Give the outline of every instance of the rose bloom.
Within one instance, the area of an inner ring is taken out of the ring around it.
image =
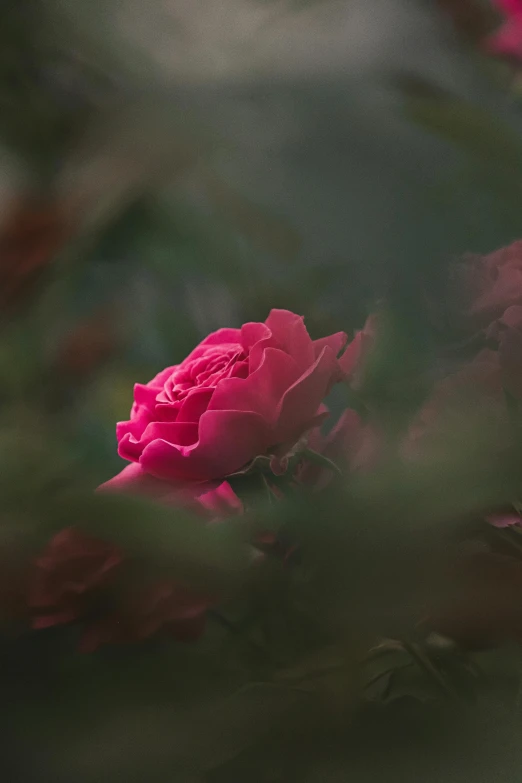
[[[225,477],[241,469],[257,456],[273,452],[289,450],[324,417],[319,406],[332,385],[345,377],[356,358],[354,350],[347,349],[341,359],[336,358],[347,341],[343,332],[313,341],[308,334],[302,317],[285,310],[272,310],[264,323],[246,323],[240,329],[224,328],[208,336],[178,365],[166,368],[147,384],[136,384],[130,420],[117,424],[118,454],[131,463],[103,488],[125,491],[151,488],[159,480],[175,486],[206,482]]]
[[[87,535],[80,530],[72,527],[63,530],[54,536],[28,569],[24,569],[25,583],[19,592],[26,597],[25,602],[18,601],[19,606],[25,605],[24,609],[34,630],[74,623],[84,626],[79,648],[85,652],[91,652],[103,644],[138,642],[162,630],[179,641],[190,641],[196,639],[203,633],[207,610],[215,601],[214,597],[200,595],[174,579],[154,578],[146,575],[145,570],[112,544]],[[223,483],[219,487],[206,491],[187,505],[202,516],[202,523],[219,519],[242,511],[242,505],[229,484]]]

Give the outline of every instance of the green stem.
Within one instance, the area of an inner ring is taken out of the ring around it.
[[[315,464],[320,465],[330,470],[335,473],[339,476],[343,475],[339,467],[331,460],[325,456],[311,449],[307,448],[303,450],[302,455],[311,462]]]

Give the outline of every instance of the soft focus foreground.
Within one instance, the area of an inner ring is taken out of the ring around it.
[[[522,695],[522,240],[521,3],[516,0],[309,0],[208,0],[145,4],[129,0],[99,0],[86,7],[72,0],[21,0],[0,10],[1,191],[0,232],[0,465],[0,602],[3,712],[1,770],[9,780],[190,782],[519,780],[521,767]]]

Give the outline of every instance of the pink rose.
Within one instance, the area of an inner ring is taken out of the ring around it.
[[[347,341],[343,332],[313,341],[308,334],[302,317],[285,310],[272,310],[265,323],[247,323],[240,329],[221,329],[205,338],[181,364],[163,370],[146,385],[136,384],[130,420],[117,425],[118,454],[132,463],[104,486],[116,490],[148,490],[155,494],[168,494],[170,487],[211,481],[237,472],[257,456],[269,453],[278,447],[291,447],[320,420],[319,405],[334,383],[344,378],[355,358],[349,349],[341,359],[336,358]]]

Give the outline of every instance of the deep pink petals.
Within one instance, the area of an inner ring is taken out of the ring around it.
[[[262,417],[252,412],[209,410],[201,417],[199,425],[199,441],[192,446],[184,448],[162,440],[153,441],[145,447],[140,460],[144,470],[159,478],[175,481],[204,481],[228,475],[240,469],[251,460],[254,455],[264,453],[271,444],[271,433]]]
[[[324,347],[328,346],[331,349],[334,356],[338,356],[340,352],[347,342],[347,336],[345,332],[339,332],[332,335],[313,341],[314,353],[315,358],[318,358]]]
[[[166,381],[172,374],[177,369],[178,365],[173,365],[162,370],[146,385],[156,389],[162,389]]]
[[[127,421],[116,423],[116,436],[119,444],[124,439],[131,438],[138,441],[150,421],[151,417],[149,412],[142,406],[133,409],[133,415],[131,419]]]
[[[131,463],[125,467],[122,471],[99,487],[98,491],[106,492],[105,491],[123,494],[133,494],[150,496],[159,501],[172,502],[179,503],[180,499],[184,499],[180,494],[179,487],[157,478],[145,472],[139,463]]]
[[[245,351],[248,351],[260,342],[272,339],[272,332],[265,323],[249,322],[242,326],[241,331],[241,344]]]
[[[181,405],[176,420],[177,423],[188,422],[197,422],[207,408],[214,393],[214,388],[202,388],[196,389],[189,393]]]
[[[140,486],[140,484],[147,484],[149,479],[154,483],[157,483],[157,480],[145,473],[138,463],[131,463],[123,468],[121,472],[117,474],[106,482],[100,485],[97,491],[109,491],[124,492]]]
[[[336,370],[336,359],[329,347],[325,347],[315,363],[284,393],[278,409],[276,432],[277,442],[283,442],[297,436],[309,427],[319,405],[329,390],[333,375]]]
[[[228,483],[214,484],[210,482],[198,485],[180,485],[180,483],[159,479],[144,471],[140,463],[130,463],[121,472],[108,481],[98,487],[98,492],[112,492],[120,494],[128,494],[141,495],[152,498],[157,502],[189,509],[193,512],[208,518],[209,514],[214,518],[228,516],[232,513],[242,513],[243,505]]]
[[[276,418],[278,405],[284,393],[300,376],[299,370],[292,357],[280,350],[268,347],[264,352],[263,359],[258,369],[245,379],[239,379],[233,378],[222,381],[216,389],[209,405],[209,410],[223,410],[230,409],[240,411],[251,411],[260,415],[268,422],[273,422]]]
[[[263,360],[264,354],[267,348],[280,348],[280,346],[269,328],[264,324],[248,323],[243,326],[244,333],[243,340],[243,344],[248,353],[248,366],[250,374],[256,372]]]
[[[222,328],[204,338],[199,344],[187,357],[182,364],[184,364],[197,358],[205,352],[208,346],[231,345],[235,344],[240,346],[241,340],[241,330],[233,328]]]
[[[234,344],[240,344],[241,340],[241,329],[233,328],[222,328],[209,335],[200,342],[199,346]]]
[[[190,422],[151,422],[145,429],[138,441],[129,432],[120,440],[118,450],[119,456],[130,461],[138,461],[145,446],[153,441],[157,439],[166,441],[170,443],[175,443],[182,447],[192,445],[197,439],[198,432],[196,423]]]
[[[303,317],[286,310],[272,309],[266,321],[266,325],[271,331],[273,336],[281,348],[287,353],[292,356],[301,370],[308,368],[316,356],[312,342],[305,325]]]
[[[218,487],[209,490],[198,496],[198,502],[216,517],[226,517],[234,513],[243,513],[243,504],[233,490],[231,486],[228,482],[223,482]]]
[[[153,410],[155,405],[158,394],[163,387],[158,387],[150,385],[138,384],[138,383],[134,385],[134,399],[136,406],[135,410],[144,407],[149,410]]]

